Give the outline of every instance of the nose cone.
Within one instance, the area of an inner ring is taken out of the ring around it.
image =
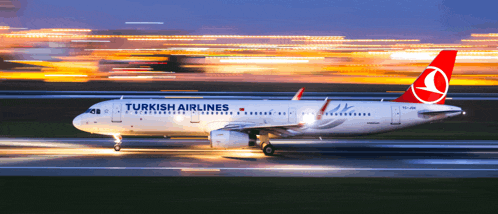
[[[76,116],[78,117],[74,118],[73,122],[73,126],[78,129],[81,129],[81,116]]]

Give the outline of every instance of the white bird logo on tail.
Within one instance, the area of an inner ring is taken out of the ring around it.
[[[426,76],[424,80],[425,87],[414,87],[414,85],[411,86],[412,92],[416,99],[417,99],[421,102],[427,104],[431,104],[436,103],[440,101],[445,98],[448,91],[449,83],[448,77],[446,75],[440,68],[432,66],[429,66],[425,69],[433,69],[433,71]],[[432,101],[424,100],[419,97],[416,92],[415,88],[418,90],[422,90],[431,92],[436,93],[442,95],[439,99]],[[435,76],[437,72],[441,73],[444,79],[445,83],[445,90],[446,91],[442,92],[436,88],[435,81]]]
[[[429,73],[426,77],[424,81],[426,87],[417,87],[417,89],[419,89],[435,93],[442,94],[444,95],[445,93],[438,90],[435,85],[435,76],[438,71],[436,70],[432,71],[434,72]]]

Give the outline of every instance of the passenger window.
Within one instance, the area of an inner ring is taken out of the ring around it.
[[[368,115],[369,116],[371,116],[369,112]]]
[[[240,115],[240,112],[237,112],[237,115]]]
[[[363,116],[366,116],[366,113],[363,113]]]
[[[183,115],[185,115],[185,112],[183,112]]]
[[[234,114],[232,113],[234,112],[230,112],[230,115]]]
[[[281,112],[279,112],[279,115],[281,115]]]
[[[342,116],[342,113],[340,113],[340,116]]]
[[[218,115],[218,112],[216,112],[216,115]]]
[[[269,111],[269,115],[272,115],[271,111],[270,113]]]
[[[284,115],[286,115],[285,111],[283,114]]]
[[[250,112],[250,115],[254,114],[252,113],[254,112]]]
[[[245,112],[245,115],[247,115],[247,112]]]
[[[267,115],[267,112],[264,112],[264,115]]]
[[[173,115],[177,114],[175,113],[177,112],[173,112]]]

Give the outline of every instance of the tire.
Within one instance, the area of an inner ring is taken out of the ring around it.
[[[270,144],[266,145],[265,145],[263,149],[264,154],[267,156],[273,156],[274,152],[275,152],[275,148]]]
[[[121,146],[117,144],[118,145],[114,145],[114,150],[116,151],[120,151],[121,147]]]

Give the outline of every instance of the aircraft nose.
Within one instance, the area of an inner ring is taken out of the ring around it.
[[[77,128],[78,129],[80,129],[81,123],[81,116],[76,116],[78,117],[74,118],[73,122],[73,126]]]

